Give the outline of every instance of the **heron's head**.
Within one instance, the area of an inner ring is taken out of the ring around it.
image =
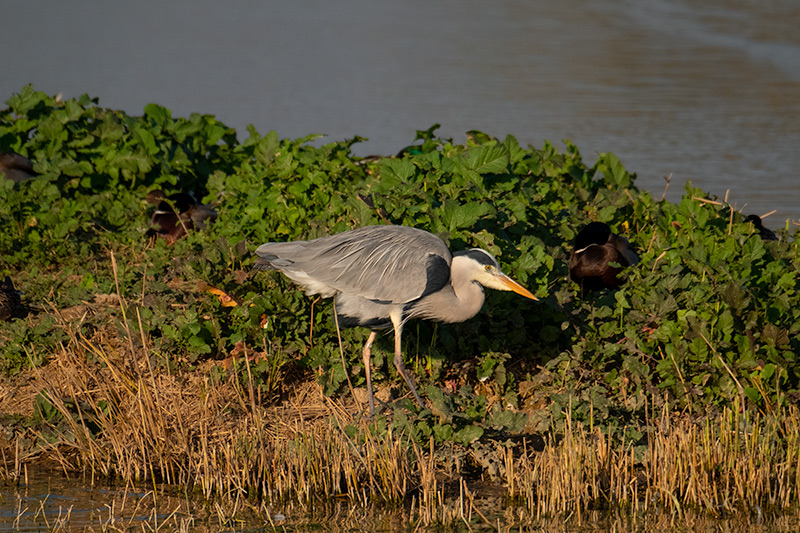
[[[471,249],[454,253],[451,271],[453,278],[464,278],[476,282],[485,287],[503,291],[512,291],[531,299],[538,300],[531,292],[502,272],[496,259],[487,251],[477,248]]]

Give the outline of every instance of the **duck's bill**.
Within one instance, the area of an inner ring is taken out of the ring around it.
[[[503,286],[509,290],[521,295],[527,298],[538,301],[537,297],[524,287],[506,275],[504,274],[498,278]]]

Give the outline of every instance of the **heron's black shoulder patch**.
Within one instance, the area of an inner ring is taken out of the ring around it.
[[[450,267],[446,259],[439,255],[431,254],[427,257],[426,270],[426,283],[424,291],[420,297],[423,297],[427,295],[438,291],[448,283],[450,279]]]

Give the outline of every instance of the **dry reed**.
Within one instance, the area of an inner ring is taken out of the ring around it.
[[[157,499],[161,484],[179,486],[217,506],[232,519],[245,512],[268,516],[273,505],[317,506],[344,501],[354,508],[383,507],[405,509],[404,518],[414,524],[478,524],[494,528],[501,516],[505,523],[527,525],[561,516],[583,523],[597,510],[623,511],[634,517],[644,513],[666,514],[674,520],[699,513],[712,517],[760,515],[797,507],[800,490],[800,414],[795,406],[769,415],[745,415],[737,404],[702,423],[676,416],[667,407],[651,422],[646,446],[632,449],[595,427],[582,427],[569,418],[563,435],[548,437],[542,449],[497,447],[506,497],[484,500],[471,488],[476,480],[458,469],[447,471],[432,441],[421,446],[408,437],[356,421],[343,403],[323,397],[316,384],[302,384],[297,397],[305,397],[302,403],[287,402],[281,407],[259,405],[249,368],[244,386],[233,372],[226,381],[215,381],[197,372],[184,375],[154,373],[143,350],[131,353],[101,341],[74,337],[37,376],[39,387],[68,424],[60,440],[50,446],[49,456],[57,459],[66,471],[84,471],[92,480],[99,476],[140,484],[146,482]],[[7,477],[19,476],[25,463],[9,450],[3,450]]]
[[[656,511],[680,515],[687,510],[704,512],[712,516],[779,511],[797,507],[800,490],[800,454],[798,422],[800,414],[795,406],[788,407],[781,416],[744,415],[736,404],[718,415],[701,422],[684,418],[675,419],[667,408],[653,424],[644,449],[612,445],[611,439],[598,428],[568,427],[562,439],[556,443],[552,438],[541,452],[526,453],[505,463],[513,466],[513,473],[507,473],[509,492],[521,500],[532,515],[539,517],[556,514],[573,515],[579,520],[589,508],[627,508],[633,513]]]

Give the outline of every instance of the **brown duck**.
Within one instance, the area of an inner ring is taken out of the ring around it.
[[[0,175],[5,175],[6,178],[16,182],[24,181],[33,178],[39,174],[34,171],[32,162],[27,158],[14,152],[6,152],[0,151]]]
[[[4,281],[0,285],[0,320],[6,321],[18,315],[22,308],[20,293],[16,290],[10,277],[6,276]]]
[[[569,278],[581,286],[581,291],[596,290],[607,288],[618,288],[621,284],[621,280],[617,277],[623,268],[637,264],[639,259],[628,240],[621,236],[612,233],[610,228],[607,224],[599,222],[591,222],[580,231],[575,240],[569,263]],[[609,263],[615,263],[620,266],[613,266]]]
[[[162,191],[158,190],[148,193],[147,198],[148,202],[158,204],[156,210],[153,214],[150,221],[150,229],[146,235],[165,239],[168,244],[172,244],[186,235],[193,229],[202,230],[217,218],[217,212],[210,206],[198,202],[191,193],[183,192],[176,193],[166,197]]]
[[[767,228],[763,225],[762,220],[759,216],[755,215],[749,215],[745,218],[745,222],[751,222],[760,235],[763,240],[772,241],[778,240],[777,235],[771,230]]]

